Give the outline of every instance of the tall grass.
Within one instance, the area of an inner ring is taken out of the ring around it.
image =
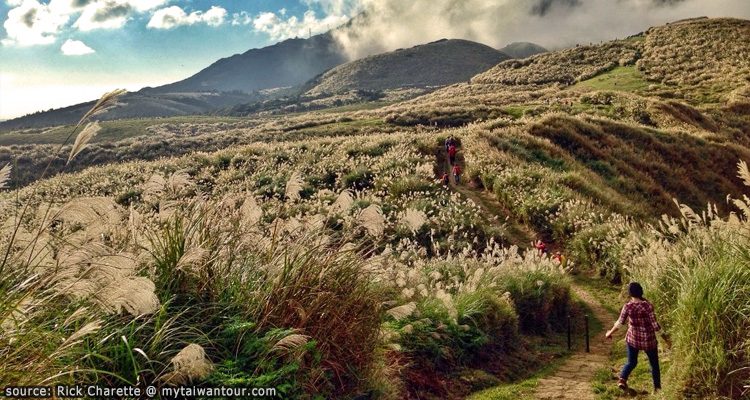
[[[667,387],[679,397],[698,398],[721,396],[737,399],[747,397],[750,381],[750,286],[750,202],[745,198],[733,201],[742,211],[739,215],[734,213],[727,218],[720,218],[711,208],[699,216],[683,205],[681,219],[668,220],[654,233],[654,237],[632,261],[628,270],[633,279],[641,282],[649,290],[647,294],[661,313],[664,325],[673,338],[672,362],[681,368],[670,368]],[[746,164],[740,163],[740,175],[747,185],[749,176]]]
[[[566,305],[567,298],[548,295],[568,290],[553,262],[501,248],[491,236],[482,234],[486,222],[476,207],[434,183],[428,157],[413,150],[421,138],[390,147],[383,153],[340,158],[361,140],[347,140],[330,158],[319,157],[339,142],[312,149],[304,145],[255,148],[232,154],[197,155],[183,164],[166,162],[149,174],[113,174],[101,179],[86,179],[80,191],[70,191],[76,177],[41,182],[25,191],[29,211],[22,220],[14,219],[12,209],[2,227],[19,233],[9,245],[9,273],[0,277],[1,362],[5,364],[0,383],[74,383],[174,385],[188,383],[236,386],[274,386],[285,397],[302,398],[366,395],[396,399],[417,394],[424,389],[440,395],[444,386],[421,385],[419,378],[452,379],[451,371],[481,364],[488,354],[509,354],[522,346],[515,301],[524,304],[522,314],[532,313],[537,295],[544,310]],[[351,192],[345,176],[362,165],[373,171],[373,187]],[[503,285],[504,278],[538,268],[533,284]],[[126,186],[129,200],[116,202],[112,194]],[[254,173],[247,175],[246,170],[250,158]],[[56,196],[62,204],[44,202]],[[419,164],[417,175],[409,166]]]

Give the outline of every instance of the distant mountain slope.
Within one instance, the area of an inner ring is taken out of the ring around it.
[[[488,46],[465,40],[444,40],[367,57],[338,66],[325,73],[309,83],[307,94],[312,95],[340,93],[351,90],[372,90],[376,91],[408,87],[419,87],[442,86],[464,81],[511,57]]]
[[[254,94],[232,93],[170,93],[150,95],[139,93],[128,93],[121,98],[123,105],[98,116],[97,119],[104,120],[111,120],[127,118],[138,118],[159,117],[204,114],[216,109],[257,100],[259,96]],[[76,123],[84,113],[90,109],[94,102],[92,101],[67,107],[28,115],[14,119],[0,122],[0,130],[4,131],[17,129],[36,128]]]
[[[132,118],[205,114],[217,109],[255,101],[267,98],[257,92],[261,90],[301,85],[322,72],[347,61],[343,51],[329,32],[306,39],[291,39],[259,49],[252,49],[244,53],[221,59],[194,75],[184,80],[155,88],[145,88],[136,93],[130,93],[124,99],[127,105],[108,114],[102,119]],[[0,123],[0,130],[43,127],[71,123],[78,120],[89,107],[89,102],[63,108],[32,114]]]
[[[543,47],[533,43],[527,42],[514,42],[500,49],[500,51],[514,58],[520,59],[529,57],[534,55],[548,52],[548,50]]]
[[[300,85],[317,75],[331,68],[347,61],[342,48],[329,32],[306,39],[291,39],[263,48],[250,50],[244,53],[221,59],[194,75],[184,80],[155,88],[150,88],[144,91],[150,93],[215,91],[237,91],[250,92],[265,89]]]

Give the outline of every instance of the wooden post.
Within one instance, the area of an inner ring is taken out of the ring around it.
[[[590,351],[590,347],[589,328],[589,315],[585,315],[585,340],[586,352],[589,353]]]

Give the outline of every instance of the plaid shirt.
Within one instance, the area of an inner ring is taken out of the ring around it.
[[[619,323],[623,325],[628,321],[629,325],[626,337],[626,342],[631,346],[640,350],[649,350],[657,348],[657,341],[655,332],[662,329],[656,320],[653,307],[648,301],[639,301],[641,302],[629,301],[622,309],[619,319]]]

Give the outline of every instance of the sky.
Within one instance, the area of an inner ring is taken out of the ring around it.
[[[190,76],[220,58],[271,44],[286,38],[324,32],[347,21],[342,15],[329,17],[317,2],[296,0],[189,0],[185,1],[163,0],[0,0],[0,119],[7,119],[38,111],[65,106],[98,98],[105,91],[120,88],[131,90],[173,82]]]
[[[336,35],[352,59],[375,53],[411,46],[443,38],[460,38],[478,41],[497,48],[514,41],[531,41],[552,49],[622,37],[680,18],[701,16],[750,18],[750,0],[0,0],[0,119],[9,119],[33,112],[70,105],[97,98],[106,91],[118,88],[133,90],[177,81],[192,75],[218,59],[293,37],[321,33],[341,25],[364,10],[368,11],[367,18]]]

